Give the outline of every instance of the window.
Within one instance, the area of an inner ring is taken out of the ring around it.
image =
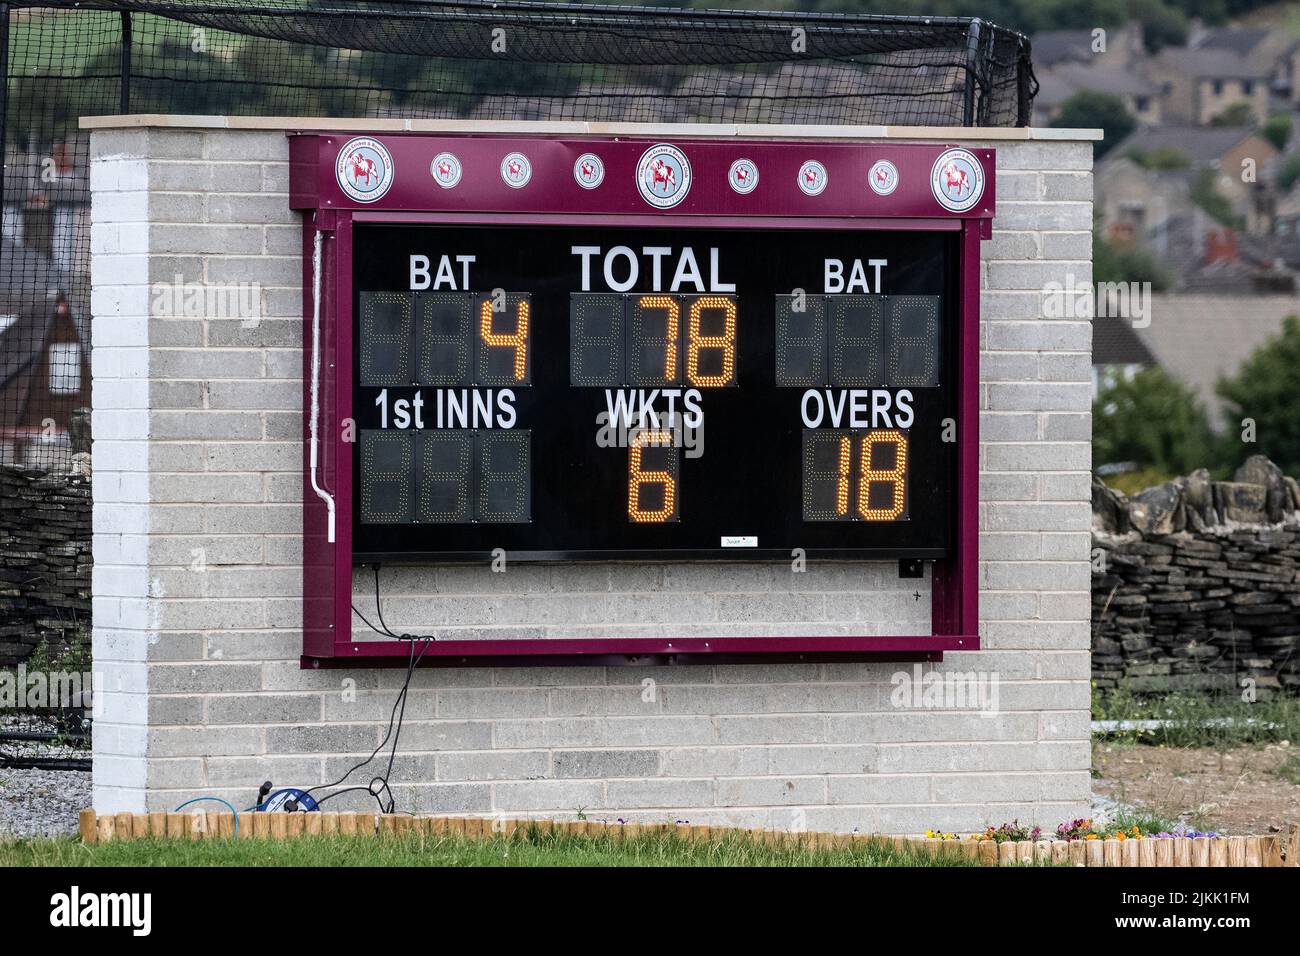
[[[75,343],[58,343],[51,345],[48,351],[49,369],[49,390],[51,394],[74,395],[81,391],[81,355],[80,344]]]
[[[1215,96],[1221,96],[1223,92],[1223,81],[1219,80],[1215,80],[1212,84],[1212,89]]]
[[[1244,95],[1249,96],[1253,94],[1253,81],[1247,80],[1242,81],[1242,91]]]

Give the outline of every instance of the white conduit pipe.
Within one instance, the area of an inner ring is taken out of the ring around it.
[[[332,544],[335,540],[335,504],[333,496],[322,487],[317,481],[318,457],[318,423],[320,415],[320,334],[322,257],[323,231],[316,230],[314,240],[313,263],[313,307],[309,428],[310,438],[310,464],[309,471],[311,488],[319,498],[326,503],[328,516],[327,541]]]

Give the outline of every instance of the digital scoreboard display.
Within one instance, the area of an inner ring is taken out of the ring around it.
[[[552,225],[419,225],[355,223],[352,244],[353,553],[356,560],[464,561],[503,551],[512,559],[736,559],[806,556],[933,559],[948,556],[953,536],[952,492],[956,479],[957,233],[937,231],[818,229],[687,229]]]
[[[937,140],[903,142],[844,129],[819,138],[742,128],[662,140],[647,126],[566,133],[544,124],[448,131],[422,120],[424,131],[294,131],[289,138],[289,205],[302,213],[303,319],[303,666],[410,665],[412,644],[382,620],[393,566],[464,565],[452,577],[505,570],[519,562],[641,562],[649,590],[665,595],[676,582],[652,572],[672,562],[759,561],[817,574],[816,559],[843,561],[863,570],[863,599],[889,561],[903,578],[924,575],[912,598],[929,604],[929,634],[914,611],[897,634],[871,610],[842,619],[749,625],[733,619],[700,628],[647,619],[647,633],[603,632],[590,594],[574,593],[573,633],[568,620],[458,623],[457,607],[402,627],[422,634],[418,662],[440,666],[779,660],[941,659],[943,652],[978,648],[980,321],[981,243],[993,235],[997,170],[994,149]],[[511,594],[571,586],[551,572],[502,585]],[[699,573],[725,592],[736,572],[717,566]]]

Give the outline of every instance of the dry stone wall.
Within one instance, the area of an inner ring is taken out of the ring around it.
[[[1300,637],[1300,485],[1263,456],[1254,456],[1228,481],[1212,481],[1203,470],[1127,498],[1093,479],[1093,677],[1099,689],[1123,687],[1135,691],[1252,689],[1261,694],[1300,691],[1300,661],[1296,653]]]
[[[89,642],[91,609],[91,483],[89,477],[0,467],[0,667],[12,666],[26,659],[42,641],[66,645]]]

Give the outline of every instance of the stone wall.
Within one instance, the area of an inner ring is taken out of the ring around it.
[[[42,641],[52,645],[88,644],[90,636],[91,586],[91,487],[89,478],[60,473],[50,473],[0,466],[0,667],[12,666],[26,659]]]
[[[422,669],[411,687],[393,784],[402,809],[454,813],[612,817],[782,828],[914,832],[936,824],[963,831],[1012,817],[1047,825],[1085,812],[1089,793],[1088,587],[1090,427],[1090,324],[1074,318],[1043,318],[1044,283],[1090,281],[1092,146],[1064,131],[1001,130],[1009,138],[966,143],[998,149],[998,217],[983,250],[980,525],[982,650],[950,654],[926,671],[997,675],[999,710],[901,708],[889,699],[893,674],[912,666],[888,663],[608,667]],[[381,741],[403,673],[398,669],[301,670],[302,231],[288,200],[288,147],[284,131],[236,118],[212,119],[207,129],[174,127],[98,129],[92,137],[95,340],[95,663],[106,685],[95,736],[95,808],[101,812],[169,809],[201,792],[247,802],[259,782],[309,786],[334,780]],[[570,634],[634,634],[669,621],[677,634],[829,632],[832,627],[928,633],[928,581],[897,582],[897,563],[812,563],[803,575],[784,565],[555,565],[492,574],[487,566],[384,571],[394,618],[466,630],[492,625],[534,634],[559,621]],[[255,327],[215,316],[152,316],[151,283],[258,281],[264,313]],[[375,601],[368,574],[355,583],[359,609]],[[374,803],[352,793],[332,806],[361,809]],[[368,121],[377,136],[403,123]],[[709,136],[737,135],[734,128],[710,127]],[[958,141],[968,130],[929,133]]]
[[[1295,653],[1300,642],[1300,485],[1262,456],[1251,457],[1230,481],[1211,481],[1204,470],[1126,498],[1093,479],[1093,677],[1099,688],[1122,687],[1137,691],[1242,689],[1246,680],[1262,695],[1285,689],[1300,690],[1300,660]]]

